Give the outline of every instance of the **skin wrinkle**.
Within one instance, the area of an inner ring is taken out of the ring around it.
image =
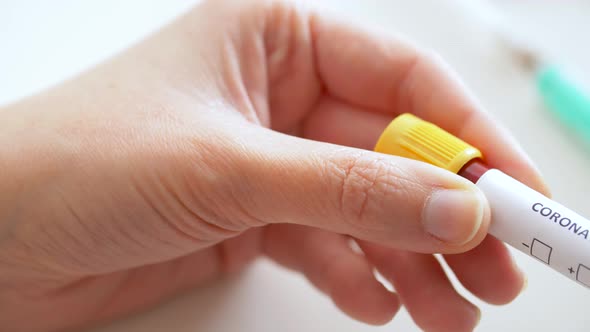
[[[119,241],[125,240],[136,244],[135,246],[130,246],[126,251],[130,256],[135,256],[143,250],[133,250],[133,248],[144,247],[147,247],[139,242],[137,234],[145,233],[139,222],[136,222],[142,218],[121,218],[116,211],[111,211],[110,216],[106,219],[118,220],[106,224],[106,226],[113,225],[105,230],[117,236],[103,235],[97,237],[96,232],[85,225],[84,223],[80,225],[87,230],[85,238],[89,241],[98,240],[104,245],[102,247],[110,251],[109,255],[116,255],[115,250],[118,246]],[[130,142],[125,143],[134,151],[139,151],[135,139]],[[98,201],[115,199],[111,197],[104,197],[104,194],[103,197],[98,199]],[[95,266],[100,265],[94,258],[91,263]],[[91,177],[91,174],[82,174],[83,179]],[[87,168],[81,167],[79,169],[83,171]],[[91,217],[85,219],[94,219],[91,212]],[[93,159],[97,159],[95,153]],[[92,163],[86,163],[86,165],[92,165]],[[105,159],[102,156],[98,159]],[[116,178],[111,177],[111,181]],[[149,141],[153,140],[150,136]],[[127,231],[131,228],[131,232]],[[147,131],[152,133],[153,131]],[[100,213],[106,213],[104,211]]]
[[[337,195],[339,204],[338,209],[343,215],[344,218],[346,213],[344,213],[346,205],[344,199],[346,185],[345,184],[345,179],[349,178],[350,174],[350,167],[343,167],[333,157],[329,156],[326,158],[318,158],[318,163],[323,164],[320,168],[323,171],[324,175],[322,178],[335,179],[339,179],[339,183],[336,187],[339,189]],[[359,156],[360,152],[355,156],[351,156],[352,160],[347,163],[355,163]],[[332,175],[336,173],[336,176]]]
[[[240,68],[240,74],[241,78],[235,83],[242,86],[245,95],[247,99],[246,104],[238,103],[238,111],[246,114],[246,118],[252,123],[263,126],[269,126],[270,122],[268,100],[263,96],[268,96],[268,72],[267,63],[264,61],[266,52],[266,46],[264,42],[264,36],[259,32],[266,23],[266,18],[262,17],[262,23],[258,20],[245,20],[243,24],[249,31],[250,38],[243,40],[239,37],[245,32],[243,30],[235,31],[232,35],[233,42],[236,46],[236,52],[240,54],[240,59],[243,59]],[[245,109],[239,109],[240,105],[245,106]]]
[[[199,182],[194,180],[194,176],[184,175],[185,182],[189,188],[187,192],[189,196],[196,205],[199,205],[190,209],[195,211],[199,211],[198,214],[202,219],[211,221],[216,219],[220,222],[226,222],[221,219],[218,213],[214,210],[212,202],[210,202],[211,198],[206,195],[199,195],[199,193],[194,189],[199,187],[195,184]]]
[[[368,204],[371,196],[374,191],[377,180],[379,176],[380,169],[375,169],[372,171],[376,174],[372,174],[366,178],[366,172],[359,174],[360,177],[364,178],[364,180],[369,182],[364,186],[362,187],[363,193],[363,200],[360,206],[357,216],[357,220],[363,220],[365,217]]]
[[[366,167],[362,168],[360,172],[355,172],[355,174],[359,176],[361,181],[366,183],[361,186],[361,189],[363,198],[361,203],[357,215],[357,220],[361,220],[365,219],[366,209],[373,192],[375,191],[375,187],[380,173],[384,170],[380,163],[374,161],[370,161]],[[359,170],[358,166],[354,167],[349,171],[349,175],[351,172]],[[377,166],[371,166],[371,164],[375,165]]]
[[[129,241],[130,246],[125,249],[125,253],[135,257],[140,257],[143,252],[151,245],[141,241],[146,236],[145,227],[145,221],[143,217],[133,217],[134,213],[143,214],[142,209],[137,208],[136,204],[129,202],[129,207],[123,214],[118,211],[100,211],[107,214],[106,219],[113,220],[112,222],[103,224],[107,227],[96,227],[99,225],[85,222],[79,224],[82,230],[79,235],[86,241],[94,244],[88,247],[90,248],[99,246],[109,252],[110,259],[117,257],[120,253],[120,241]],[[108,193],[102,197],[97,199],[97,201],[108,200],[120,200],[129,201],[122,197],[116,197]],[[95,258],[90,258],[91,266],[85,268],[89,271],[100,265]],[[84,218],[79,221],[95,219],[95,210],[91,210]],[[130,195],[137,197],[133,191],[129,190]],[[130,217],[129,210],[133,210],[138,212],[132,212]],[[96,271],[100,273],[105,271]]]
[[[18,213],[16,209],[11,209],[8,211],[12,211],[12,213],[7,213],[7,216],[0,216],[0,253],[2,252],[4,247],[10,242],[10,239],[14,238],[16,232],[17,224],[17,215]],[[0,211],[7,210],[0,206]],[[1,263],[1,256],[0,261]]]
[[[197,172],[191,168],[187,171],[180,171],[179,174],[184,174],[182,184],[188,197],[187,202],[200,202],[206,197],[202,195],[198,195],[196,188],[205,188],[210,187],[231,189],[236,182],[242,181],[241,176],[233,180],[228,177],[221,178],[219,174],[240,174],[231,170],[239,170],[239,167],[231,166],[243,157],[239,156],[244,153],[241,152],[239,140],[223,135],[218,138],[223,141],[218,144],[225,146],[231,146],[231,149],[226,150],[226,156],[220,156],[218,152],[207,144],[203,145],[198,143],[198,149],[199,153],[195,154],[201,156],[196,158],[192,165],[199,165],[201,170]],[[225,226],[221,228],[229,236],[233,236],[245,230],[248,225],[241,222],[236,224],[232,220],[221,216],[221,211],[226,212],[227,206],[212,208],[215,204],[200,204],[200,206],[190,206],[185,203],[186,207],[193,215],[198,216],[199,220],[210,220],[207,224],[220,224]],[[225,160],[224,165],[227,169],[225,171],[221,169],[219,163],[215,169],[207,165],[208,155],[212,156],[211,160]],[[210,170],[211,176],[202,178],[203,169]],[[212,183],[202,183],[203,178],[209,180]],[[259,219],[255,217],[255,223],[260,223]],[[204,209],[210,210],[206,214]]]
[[[267,62],[269,66],[269,86],[275,89],[270,89],[269,102],[270,108],[274,114],[284,113],[291,111],[289,103],[293,103],[293,97],[289,97],[289,102],[283,107],[285,100],[283,85],[292,84],[289,79],[301,78],[300,75],[304,75],[308,71],[312,73],[312,77],[306,83],[313,86],[313,91],[308,91],[305,97],[298,95],[299,108],[289,113],[296,113],[299,118],[290,120],[295,123],[303,123],[310,112],[316,106],[322,95],[322,83],[317,73],[317,67],[315,61],[315,50],[313,42],[309,42],[309,47],[305,46],[312,37],[309,14],[302,8],[287,8],[280,2],[274,2],[268,15],[273,18],[265,27],[265,38],[267,42]],[[274,122],[271,128],[294,135],[298,133],[300,125],[294,128],[284,128]],[[307,63],[303,69],[297,66],[302,62]],[[310,58],[312,61],[302,61]]]
[[[57,255],[78,263],[74,254],[73,257],[69,251],[61,245],[60,239],[55,237],[55,231],[60,232],[64,232],[54,227],[48,228],[43,221],[35,226],[37,234],[42,234],[41,238],[47,240],[43,241],[30,241],[29,237],[23,237],[23,239],[15,241],[14,247],[10,248],[18,252],[22,252],[25,258],[20,265],[18,269],[26,273],[30,265],[34,270],[36,266],[41,266],[44,271],[45,276],[49,279],[56,278],[60,275],[73,275],[79,272],[74,269],[69,269],[65,266],[61,264],[57,264],[50,259],[46,259]],[[33,255],[30,253],[36,253]]]
[[[237,54],[236,47],[233,42],[233,39],[231,35],[226,34],[223,38],[223,46],[221,54],[222,60],[222,71],[224,74],[226,84],[225,89],[229,94],[230,98],[229,99],[242,116],[247,120],[258,123],[258,120],[255,113],[253,112],[250,100],[247,96],[248,94],[242,83],[242,75]]]
[[[255,213],[252,209],[256,204],[255,192],[252,188],[257,186],[258,179],[248,177],[251,172],[248,168],[242,169],[239,165],[244,164],[248,165],[253,163],[252,161],[258,159],[264,159],[265,156],[246,153],[240,150],[232,154],[238,155],[229,157],[230,160],[224,186],[227,192],[224,198],[225,203],[230,202],[233,204],[227,204],[219,208],[219,212],[226,212],[227,206],[231,206],[231,211],[222,223],[228,227],[238,231],[243,231],[251,227],[257,227],[269,224],[271,221],[255,215]],[[243,202],[240,196],[247,200],[247,203]]]
[[[381,186],[386,185],[387,189],[383,190],[386,194],[391,192],[391,187],[396,191],[400,189],[399,178],[395,181],[384,181],[390,176],[383,176],[384,179],[378,182],[375,180],[379,173],[396,174],[384,171],[386,168],[392,166],[388,163],[385,167],[382,162],[367,157],[366,153],[360,152],[349,160],[335,160],[328,158],[332,164],[333,170],[328,172],[334,174],[342,174],[336,177],[341,181],[337,188],[341,188],[339,194],[340,209],[344,214],[342,220],[354,228],[361,228],[365,230],[378,230],[383,229],[383,225],[375,225],[371,227],[364,222],[366,219],[366,207],[371,199],[376,194],[372,194],[377,183]],[[349,188],[354,188],[355,192],[351,192]],[[362,184],[359,184],[359,176]]]
[[[230,237],[238,234],[246,228],[243,227],[232,229],[228,227],[221,227],[212,222],[206,222],[204,218],[197,211],[190,208],[171,186],[167,185],[168,181],[160,176],[158,180],[154,183],[159,183],[165,194],[163,200],[161,201],[176,202],[176,208],[170,207],[170,210],[181,210],[175,215],[171,216],[170,220],[177,220],[182,224],[181,228],[185,229],[192,234],[197,234],[203,231],[197,226],[202,225],[206,225],[206,228],[211,230],[211,233],[206,235],[213,237],[213,239],[218,236],[222,239],[226,237]],[[169,196],[174,199],[170,201]]]
[[[219,210],[225,212],[228,205],[232,207],[232,213],[237,215],[225,218],[224,224],[233,225],[232,229],[236,230],[243,231],[250,227],[259,227],[270,223],[271,221],[256,215],[252,208],[257,205],[250,201],[246,205],[239,197],[239,192],[244,197],[248,199],[255,199],[253,195],[248,194],[257,184],[259,180],[248,176],[251,173],[256,174],[256,170],[250,170],[239,165],[247,165],[254,164],[258,161],[266,159],[266,156],[260,153],[253,153],[249,150],[248,145],[240,140],[233,140],[232,149],[228,150],[226,176],[224,180],[223,186],[228,192],[225,199],[234,204],[227,204]],[[248,122],[248,127],[252,126]]]
[[[141,256],[141,253],[148,249],[150,245],[146,243],[141,241],[140,239],[145,238],[147,234],[141,227],[137,227],[136,223],[131,224],[130,227],[126,227],[126,222],[116,223],[121,226],[116,229],[120,232],[122,238],[127,239],[132,245],[127,251],[131,255],[139,257]],[[163,242],[162,240],[158,238],[159,242]],[[122,221],[128,221],[126,219]]]
[[[314,13],[307,14],[306,35],[311,39],[310,46],[310,64],[312,71],[314,79],[318,84],[316,91],[316,95],[314,99],[310,104],[310,110],[316,109],[320,102],[323,95],[327,91],[323,81],[321,80],[320,73],[318,67],[318,61],[317,57],[318,51],[316,43],[315,32],[316,17]],[[305,124],[306,120],[312,112],[306,111],[304,116],[301,120],[301,125]]]
[[[240,40],[235,40],[232,33],[228,38],[233,39],[229,44],[233,47],[232,52],[228,52],[233,59],[246,59],[237,65],[236,71],[240,74],[235,77],[236,81],[235,86],[239,91],[239,98],[237,98],[237,108],[249,122],[258,125],[263,125],[260,116],[261,113],[259,108],[256,104],[256,100],[253,98],[254,94],[251,88],[248,87],[248,82],[256,82],[259,80],[253,78],[246,72],[248,68],[255,67],[253,68],[265,67],[264,63],[261,65],[257,63],[253,65],[249,63],[253,57],[255,59],[259,57],[250,55],[249,48],[252,44],[252,41],[243,42]],[[233,54],[238,54],[242,54],[242,56],[233,56]],[[238,96],[238,94],[234,94],[234,98]]]
[[[259,75],[265,78],[256,82],[256,83],[261,84],[262,88],[256,89],[249,87],[246,88],[251,96],[253,103],[254,112],[256,112],[259,120],[259,124],[264,127],[271,127],[270,107],[268,97],[270,89],[268,85],[268,67],[265,61],[260,61],[263,63],[258,63],[252,66],[247,66],[250,68],[255,68],[256,72],[262,71],[263,73]],[[258,56],[255,58],[261,59],[265,59],[266,51],[266,47],[262,34],[256,34],[254,43]],[[254,93],[256,91],[259,93]]]
[[[181,204],[181,208],[188,216],[182,216],[182,211],[179,216],[166,219],[180,231],[189,236],[189,239],[193,239],[191,247],[197,245],[200,247],[206,247],[216,243],[223,239],[235,236],[241,233],[246,228],[234,229],[219,226],[213,221],[208,221],[200,214],[195,210],[182,203],[183,200],[172,190],[167,188],[165,179],[160,182],[165,190],[171,195],[176,198],[177,203]],[[205,229],[207,230],[205,235],[197,236],[197,234],[201,234]]]
[[[178,248],[178,245],[169,241],[165,240],[160,236],[154,237],[153,230],[149,227],[145,227],[146,220],[152,221],[154,219],[147,217],[135,217],[136,213],[141,214],[145,213],[143,204],[137,204],[134,210],[130,213],[129,209],[122,215],[116,225],[120,225],[117,229],[122,235],[131,241],[136,245],[136,251],[132,254],[142,253],[149,249],[149,247],[153,245],[153,243],[142,243],[141,239],[151,239],[167,245],[173,248]],[[142,195],[137,190],[140,181],[135,175],[130,177],[132,184],[130,190],[130,196],[136,197]],[[112,214],[112,218],[117,218],[116,214]]]
[[[70,202],[66,198],[62,191],[58,191],[56,195],[59,198],[67,212],[71,215],[69,219],[65,215],[64,218],[73,222],[73,225],[66,225],[71,227],[59,227],[59,233],[66,237],[59,242],[67,243],[71,240],[74,244],[74,248],[81,248],[84,252],[96,245],[96,242],[91,241],[96,238],[103,237],[105,236],[98,236],[91,231],[84,223],[84,218],[78,213]],[[72,266],[80,267],[80,270],[84,270],[88,268],[87,265],[88,258],[80,258],[77,253],[73,254],[69,255],[73,262]],[[86,233],[86,237],[84,234],[75,234],[77,233],[73,226],[77,226],[78,232],[80,228]]]
[[[366,218],[366,207],[373,196],[378,194],[371,194],[376,191],[375,184],[386,188],[377,191],[383,192],[387,195],[409,186],[406,182],[411,180],[415,177],[399,177],[398,171],[387,171],[387,169],[396,168],[392,164],[379,159],[366,158],[366,153],[359,152],[352,160],[338,161],[329,159],[333,164],[336,173],[343,174],[337,177],[341,179],[339,199],[341,210],[345,214],[342,220],[355,228],[361,228],[367,230],[379,230],[383,229],[383,225],[377,225],[370,227],[363,222]],[[356,191],[360,186],[362,194],[349,192],[348,188],[355,188]],[[376,177],[379,173],[383,174],[378,182]],[[357,177],[360,177],[363,183],[359,185]],[[390,180],[392,174],[395,176],[395,180]],[[418,183],[416,185],[420,187],[423,185]],[[345,211],[353,211],[352,214]],[[351,197],[346,197],[348,193]],[[349,217],[354,216],[352,220]]]
[[[126,195],[107,194],[104,200],[122,201],[127,208],[122,211],[115,209],[110,209],[107,211],[93,212],[97,214],[106,213],[105,219],[112,221],[103,226],[108,226],[108,246],[103,243],[102,247],[112,248],[109,253],[108,259],[116,262],[117,258],[124,255],[138,260],[134,263],[137,265],[144,263],[142,259],[143,254],[153,246],[163,242],[159,240],[159,237],[154,237],[151,224],[155,218],[150,212],[151,208],[146,205],[147,203],[142,201],[144,198],[137,188],[137,180],[132,176],[130,179],[130,186],[125,190]],[[114,267],[107,271],[99,269],[96,273],[112,272],[118,268]],[[174,234],[166,229],[162,229],[160,234]],[[130,242],[129,248],[121,246],[121,242]],[[119,262],[116,265],[126,266],[125,262]],[[92,216],[88,220],[95,220],[97,217]],[[163,248],[160,252],[167,252]],[[91,223],[92,226],[101,226]],[[100,264],[95,264],[96,269]],[[132,196],[131,200],[127,199]]]
[[[322,80],[321,73],[318,67],[318,52],[318,47],[317,43],[318,37],[319,32],[318,31],[317,24],[318,18],[315,13],[311,12],[313,13],[309,14],[308,23],[309,34],[311,37],[311,42],[310,44],[312,56],[311,59],[311,64],[315,78],[319,84],[318,93],[315,100],[312,104],[312,109],[316,109],[321,102],[324,95],[330,92],[329,91],[326,86],[324,81]],[[305,129],[309,120],[312,115],[312,112],[308,112],[306,116],[302,119],[301,123],[302,131],[305,136]]]
[[[142,199],[148,209],[154,213],[165,225],[175,233],[182,239],[186,240],[190,243],[194,243],[202,246],[206,246],[206,240],[202,237],[191,234],[174,222],[171,222],[166,216],[161,213],[160,209],[155,206],[152,201],[147,194],[141,187],[136,185],[135,188],[136,191]]]
[[[5,284],[8,290],[17,289],[19,285],[29,281],[37,281],[41,284],[50,282],[55,284],[55,276],[48,276],[45,265],[35,265],[28,253],[34,249],[23,241],[17,240],[16,234],[13,240],[9,246],[8,242],[0,252],[0,265],[6,272],[0,275],[0,284]],[[29,262],[29,265],[23,265],[23,262]]]
[[[230,189],[231,196],[230,200],[232,201],[236,211],[238,215],[237,219],[243,219],[245,220],[238,223],[247,227],[259,227],[270,224],[270,221],[266,221],[261,219],[253,214],[248,207],[248,205],[244,204],[237,194],[235,189],[233,185],[231,191]]]
[[[10,212],[0,215],[0,253],[3,247],[14,235],[14,231],[16,227],[16,212]],[[13,211],[13,209],[4,208],[0,206],[0,211]]]

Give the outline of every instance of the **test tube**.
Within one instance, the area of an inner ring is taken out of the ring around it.
[[[382,134],[374,151],[422,161],[451,171],[475,183],[487,198],[491,211],[491,219],[489,234],[495,237],[581,285],[590,288],[590,221],[559,203],[534,190],[499,170],[489,167],[479,150],[435,125],[410,114],[402,114],[394,119]]]

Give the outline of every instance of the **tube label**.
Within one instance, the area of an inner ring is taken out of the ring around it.
[[[484,174],[476,184],[487,197],[491,208],[492,218],[490,228],[490,234],[556,270],[567,277],[585,286],[590,288],[590,221],[560,204],[535,191],[498,170],[492,169]]]

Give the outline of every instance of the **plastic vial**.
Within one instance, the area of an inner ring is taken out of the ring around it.
[[[411,114],[402,114],[392,121],[382,134],[375,148],[377,152],[400,156],[421,161],[440,167],[464,177],[477,185],[487,198],[491,211],[491,220],[489,234],[532,257],[541,263],[559,272],[570,279],[590,288],[590,221],[560,204],[537,192],[499,170],[488,166],[479,150],[431,123],[422,120]]]

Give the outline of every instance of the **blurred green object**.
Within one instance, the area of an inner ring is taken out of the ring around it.
[[[576,85],[573,81],[569,79],[561,69],[556,66],[549,65],[540,68],[537,72],[537,87],[545,102],[552,112],[564,123],[572,129],[586,141],[590,145],[590,97]]]

